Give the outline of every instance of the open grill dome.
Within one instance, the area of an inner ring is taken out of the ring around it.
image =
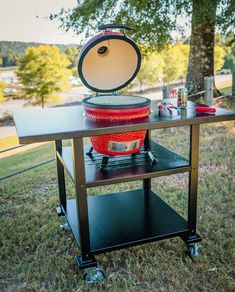
[[[141,59],[139,48],[131,39],[120,32],[104,32],[106,33],[99,34],[95,36],[85,45],[80,53],[78,63],[78,73],[84,85],[93,91],[98,92],[110,92],[119,90],[127,86],[135,77],[140,69]]]

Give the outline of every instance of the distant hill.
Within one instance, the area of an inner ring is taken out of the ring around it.
[[[28,47],[37,47],[45,44],[33,42],[29,42],[9,41],[0,41],[0,67],[4,67],[15,66],[17,65],[17,58],[23,55],[25,51]],[[68,48],[72,47],[75,48],[79,46],[80,45],[72,44],[67,45],[61,44],[48,44],[59,47],[60,51],[63,52]]]

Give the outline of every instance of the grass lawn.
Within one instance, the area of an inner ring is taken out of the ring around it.
[[[235,190],[235,122],[225,122],[201,126],[200,147],[200,159],[198,211],[198,232],[203,238],[201,246],[201,256],[194,260],[185,255],[185,246],[180,237],[99,255],[96,257],[106,275],[105,281],[90,287],[85,284],[75,262],[75,256],[79,254],[79,249],[75,243],[72,234],[59,228],[60,221],[55,212],[55,208],[58,204],[58,194],[55,164],[51,163],[0,182],[0,291],[143,291],[235,291],[235,272],[234,268],[235,252],[234,230],[235,204],[234,196]],[[153,189],[180,213],[185,216],[187,212],[187,196],[188,174],[178,174],[167,177],[163,177],[153,180]],[[0,160],[0,177],[4,176],[37,163],[53,158],[53,144],[49,143],[34,149]],[[159,130],[154,132],[154,139],[181,154],[187,157],[188,145],[188,127],[176,128],[173,132]],[[89,195],[110,193],[119,190],[133,189],[141,186],[141,182],[137,181],[129,183],[89,189]],[[69,197],[74,197],[73,185],[70,179],[66,176]]]

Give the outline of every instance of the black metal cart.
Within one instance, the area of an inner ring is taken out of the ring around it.
[[[18,133],[20,143],[24,144],[47,141],[55,141],[56,163],[57,167],[60,205],[57,209],[58,215],[66,218],[66,222],[70,227],[75,239],[81,250],[81,254],[77,258],[79,268],[86,270],[87,281],[93,282],[103,278],[103,272],[98,269],[94,255],[100,253],[176,236],[180,236],[189,247],[189,253],[192,257],[198,253],[198,243],[202,240],[196,232],[197,193],[199,148],[199,130],[200,124],[230,120],[235,120],[235,113],[218,108],[215,115],[205,114],[196,115],[195,104],[190,101],[188,108],[183,111],[181,116],[174,118],[157,116],[157,104],[153,101],[151,115],[143,119],[130,122],[118,121],[112,123],[104,122],[95,122],[85,118],[82,106],[57,108],[41,110],[39,109],[18,111],[13,114]],[[95,153],[91,156],[86,154],[89,149],[89,144],[84,147],[83,138],[98,135],[140,130],[147,130],[143,151],[134,157],[130,156],[118,156],[111,159],[106,171],[99,171],[102,158],[101,154]],[[155,194],[151,190],[151,178],[183,172],[189,172],[188,209],[188,216],[187,221]],[[151,130],[180,126],[190,126],[190,151],[188,160],[160,145],[151,140]],[[87,197],[87,188],[130,181],[143,180],[143,188],[137,190]],[[65,168],[75,183],[76,199],[67,200],[64,173]],[[152,155],[159,161],[155,164],[150,163],[148,152],[151,148]],[[66,139],[72,139],[72,147],[64,147],[61,142]]]

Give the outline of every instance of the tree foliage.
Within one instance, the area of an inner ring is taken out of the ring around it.
[[[78,53],[79,55],[80,49],[79,47],[75,48],[74,47],[70,47],[66,49],[64,53],[65,53],[70,63],[68,67],[69,69],[73,69],[73,68],[77,67]]]
[[[33,100],[35,104],[41,103],[42,107],[44,107],[44,104],[53,93],[61,91],[68,83],[69,70],[65,68],[70,64],[65,54],[59,52],[59,48],[52,46],[44,45],[36,48],[30,48],[26,49],[25,56],[19,60],[19,67],[16,72],[19,79],[23,86],[24,93],[26,98]]]
[[[144,56],[142,61],[141,68],[136,78],[141,88],[144,84],[152,86],[161,78],[166,83],[172,82],[181,78],[185,79],[187,73],[189,50],[189,45],[179,43],[174,45],[169,45],[164,49],[160,53],[156,51],[151,52]],[[215,46],[215,68],[217,72],[222,67],[224,63],[225,51],[222,46]]]
[[[124,23],[128,24],[134,28],[132,36],[135,40],[158,50],[163,49],[171,40],[171,31],[177,29],[181,29],[177,24],[176,20],[179,15],[185,14],[192,18],[191,46],[190,50],[187,74],[187,85],[192,93],[201,89],[204,84],[204,77],[209,76],[214,74],[214,40],[215,26],[226,34],[234,28],[235,18],[234,0],[179,0],[175,1],[171,0],[158,0],[154,1],[140,0],[125,0],[119,1],[103,0],[99,1],[87,0],[85,1],[78,1],[78,5],[74,9],[66,10],[62,9],[57,15],[51,15],[51,19],[58,18],[61,22],[61,26],[66,30],[72,29],[79,34],[84,32],[88,35],[93,34],[98,25],[104,23]]]
[[[0,66],[3,67],[16,66],[18,58],[23,57],[26,49],[29,47],[38,47],[44,44],[33,42],[28,42],[8,41],[0,41]],[[68,45],[56,44],[58,45],[53,45],[59,48],[61,52],[65,52],[68,48],[76,49],[78,45]]]
[[[61,20],[61,26],[66,30],[73,29],[77,34],[84,33],[88,36],[94,33],[97,29],[98,24],[109,23],[125,23],[129,25],[133,28],[132,37],[137,41],[150,46],[148,47],[163,48],[167,42],[168,43],[171,38],[171,31],[176,28],[174,12],[176,7],[175,1],[171,0],[164,1],[160,0],[153,1],[139,0],[124,0],[120,1],[104,0],[99,1],[88,0],[84,1],[78,1],[78,6],[71,10],[67,10],[61,9],[61,12],[56,15],[51,15],[51,19],[58,18]]]
[[[185,78],[185,76],[187,68],[187,63],[189,51],[189,46],[187,45],[169,45],[166,49],[162,51],[162,54],[164,58],[164,71],[163,69],[164,76],[164,80],[165,82],[169,82],[181,78]]]
[[[7,85],[3,82],[1,80],[0,82],[0,103],[5,101],[4,89],[5,89]]]
[[[230,47],[226,48],[226,53],[225,57],[224,66],[225,69],[229,69],[233,72],[235,72],[235,47]]]
[[[234,0],[175,0],[157,0],[153,1],[141,0],[124,0],[120,1],[104,0],[97,1],[91,0],[85,1],[77,1],[78,5],[73,9],[65,10],[63,7],[58,14],[50,15],[51,19],[59,18],[61,25],[66,31],[71,29],[78,34],[84,33],[88,36],[92,35],[97,29],[98,24],[109,23],[125,23],[134,28],[132,36],[135,40],[152,47],[163,48],[171,39],[171,34],[172,30],[177,29],[182,31],[182,27],[175,21],[179,15],[186,15],[191,16],[193,9],[193,2],[198,4],[198,9],[195,10],[194,22],[201,25],[207,21],[206,16],[212,16],[215,23],[220,32],[226,33],[233,32],[235,20],[235,5]],[[212,3],[216,8],[216,15],[212,10]]]
[[[164,61],[162,55],[156,52],[153,52],[143,57],[141,67],[136,79],[139,83],[141,91],[142,89],[143,84],[152,85],[157,82],[159,78],[163,78],[163,71]]]
[[[223,66],[224,65],[225,51],[223,47],[221,46],[215,46],[214,51],[214,71],[216,72],[220,70]]]
[[[162,79],[165,83],[171,82],[177,80],[181,78],[185,79],[188,64],[189,46],[184,44],[179,43],[174,45],[169,45],[159,53],[160,52],[154,51],[150,52],[143,57],[142,61],[141,68],[136,78],[139,84],[141,89],[142,89],[143,84],[152,86],[161,80],[158,79]],[[220,65],[223,60],[223,55],[218,54],[217,59]],[[139,47],[143,50],[142,46]]]

